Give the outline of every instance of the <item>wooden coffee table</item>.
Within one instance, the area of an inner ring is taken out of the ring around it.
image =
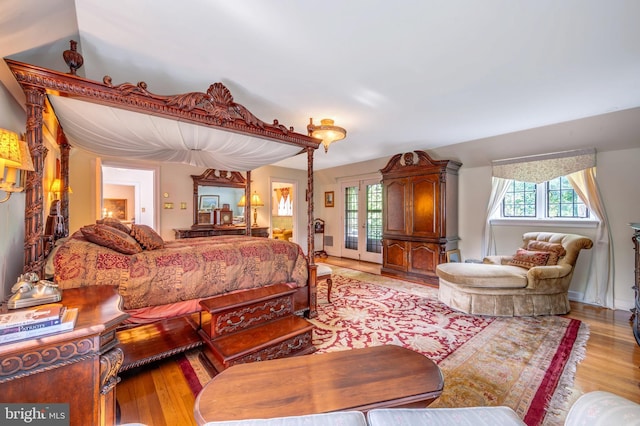
[[[397,346],[389,345],[309,355],[234,365],[213,378],[202,390],[196,398],[194,413],[196,422],[200,425],[210,421],[219,421],[290,416],[346,410],[368,411],[374,408],[389,407],[426,407],[441,394],[444,383],[440,369],[433,361],[414,351]]]

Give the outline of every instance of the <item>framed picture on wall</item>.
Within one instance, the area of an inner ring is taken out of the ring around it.
[[[219,195],[200,195],[199,200],[199,208],[198,206],[199,211],[211,211],[219,208]]]
[[[325,207],[334,207],[334,191],[329,191],[324,193],[325,197]]]
[[[446,261],[449,263],[460,263],[461,261],[461,256],[459,248],[454,250],[451,250],[446,252]]]
[[[127,220],[127,199],[109,199],[105,198],[103,201],[103,216],[115,218],[121,220]]]

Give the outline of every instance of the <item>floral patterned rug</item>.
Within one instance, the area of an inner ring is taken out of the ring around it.
[[[332,304],[326,303],[326,286],[321,282],[318,291],[318,317],[312,321],[316,327],[314,331],[314,343],[318,353],[387,344],[403,346],[421,353],[435,361],[443,372],[445,383],[443,394],[429,407],[495,406],[500,405],[510,406],[529,425],[562,425],[569,405],[575,397],[572,387],[577,363],[584,357],[589,331],[587,325],[576,320],[556,316],[504,318],[467,315],[452,310],[437,300],[437,289],[358,271],[332,266],[333,272]],[[179,362],[193,390],[196,394],[210,377],[194,353],[189,353]]]

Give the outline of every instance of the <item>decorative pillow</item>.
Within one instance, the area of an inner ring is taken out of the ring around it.
[[[134,238],[127,234],[113,227],[102,224],[97,224],[95,225],[85,226],[81,228],[81,232],[87,240],[104,247],[109,248],[124,254],[133,254],[141,252],[142,248]]]
[[[566,256],[566,251],[562,244],[556,243],[548,243],[550,242],[532,240],[528,242],[527,246],[527,250],[547,252],[549,253],[549,258],[546,265],[556,265],[561,257]]]
[[[508,261],[508,265],[518,266],[529,269],[535,266],[542,266],[546,265],[549,258],[549,253],[540,251],[531,251],[523,249],[518,249],[512,260]]]
[[[102,224],[113,227],[114,228],[126,233],[129,234],[131,230],[124,224],[118,219],[114,218],[104,218],[96,221],[96,224]]]
[[[150,226],[146,225],[141,225],[133,224],[130,235],[146,250],[151,250],[160,249],[164,247],[164,242],[161,236],[154,231]]]

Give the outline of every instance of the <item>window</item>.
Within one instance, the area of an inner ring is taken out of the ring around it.
[[[512,181],[502,203],[502,217],[536,217],[537,187],[535,183]]]
[[[547,217],[587,218],[589,214],[588,210],[585,205],[575,192],[565,177],[560,177],[546,182],[547,208]]]
[[[367,233],[366,237],[367,251],[373,253],[382,253],[382,184],[380,183],[371,185],[367,185]]]
[[[344,236],[344,247],[348,249],[358,250],[358,186],[352,186],[345,188],[345,218],[344,223],[345,227]]]
[[[568,219],[590,219],[589,210],[575,192],[566,177],[562,176],[540,184],[517,181],[511,181],[502,203],[501,218]]]

